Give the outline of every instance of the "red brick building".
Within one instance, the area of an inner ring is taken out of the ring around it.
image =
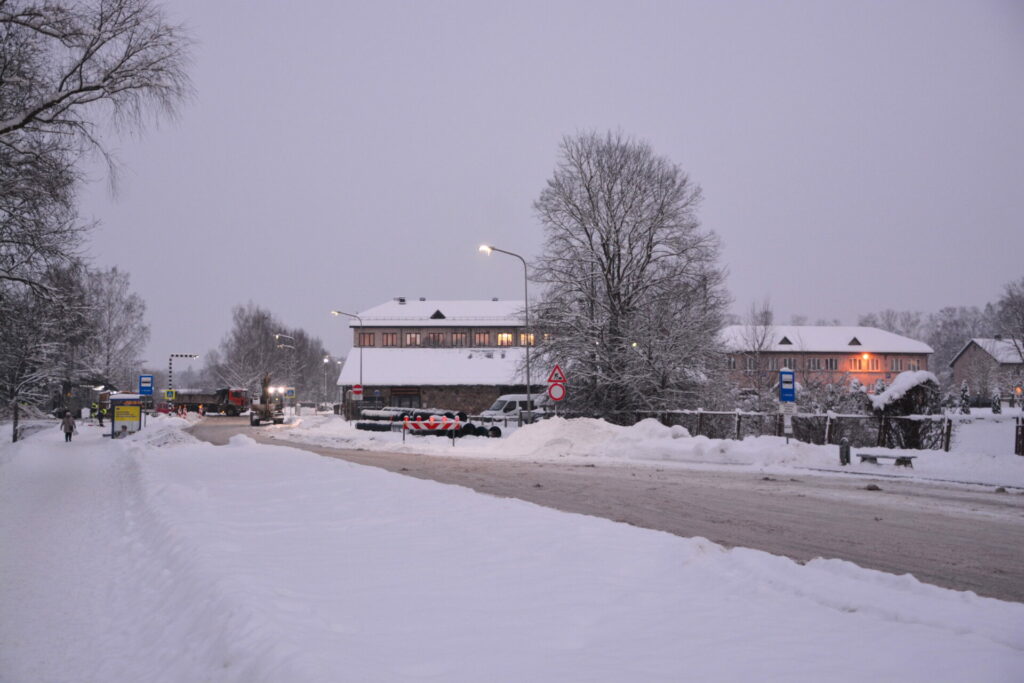
[[[773,385],[781,368],[786,367],[795,371],[797,381],[805,387],[844,384],[856,379],[871,390],[879,379],[888,384],[902,371],[928,370],[929,355],[934,352],[928,344],[876,328],[859,326],[798,326],[788,325],[768,326],[734,325],[723,328],[723,336],[729,352],[729,368],[736,384],[752,388],[765,388]]]

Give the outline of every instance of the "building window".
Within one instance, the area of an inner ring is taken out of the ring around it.
[[[360,332],[358,336],[358,340],[359,346],[364,347],[375,347],[375,333],[371,332]]]
[[[487,331],[475,331],[473,334],[473,344],[476,346],[488,346],[490,343],[490,333]]]
[[[736,359],[733,355],[728,358],[728,369],[733,370],[737,369],[736,368]]]
[[[464,347],[468,346],[468,333],[464,332],[452,332],[452,347]]]
[[[398,347],[398,332],[391,332],[389,333],[382,333],[382,346],[387,347]]]
[[[859,358],[851,358],[850,361],[850,369],[853,371],[858,371],[862,369],[862,360]]]
[[[900,372],[902,369],[902,363],[901,359],[897,358],[893,358],[890,362],[890,368],[892,372]]]
[[[444,345],[444,332],[429,332],[426,336],[426,345],[432,347],[439,347]]]
[[[519,335],[519,342],[520,346],[527,346],[525,345],[534,346],[535,344],[535,335],[532,333],[529,334],[521,332]]]
[[[504,346],[512,346],[513,342],[513,334],[509,332],[497,333],[497,346],[501,347]]]
[[[834,371],[838,370],[838,359],[834,358],[826,358],[825,361],[825,366],[826,370]]]
[[[412,346],[421,346],[421,334],[417,332],[407,332],[405,335],[405,346],[409,347]]]
[[[805,366],[807,370],[821,370],[821,359],[817,358],[810,358],[806,360]]]
[[[880,363],[879,359],[875,358],[870,358],[870,369],[873,371],[878,371],[880,368]]]
[[[908,370],[915,371],[919,370],[919,360],[908,360]]]
[[[783,366],[789,369],[794,370],[798,369],[797,362],[796,358],[791,357],[791,358],[782,358]]]
[[[772,357],[767,359],[767,369],[773,371],[777,371],[779,368],[779,358]]]
[[[745,358],[745,366],[747,371],[752,371],[757,369],[757,362],[756,358],[749,356]]]

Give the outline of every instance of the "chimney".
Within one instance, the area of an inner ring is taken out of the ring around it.
[[[396,297],[396,301],[397,301],[399,305],[403,305],[407,302],[405,297]]]

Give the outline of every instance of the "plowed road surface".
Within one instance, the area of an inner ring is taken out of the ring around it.
[[[289,443],[267,437],[265,430],[249,427],[246,418],[212,417],[192,428],[194,436],[220,445],[239,432],[271,445],[284,445],[424,479],[464,486],[486,494],[517,498],[564,511],[592,515],[688,537],[701,536],[724,545],[750,547],[804,561],[817,557],[841,558],[865,567],[898,574],[910,573],[925,582],[1007,600],[1024,602],[1024,493],[1015,488],[1000,494],[991,488],[940,485],[858,476],[821,476],[814,473],[767,477],[755,473],[664,469],[653,464],[585,465],[352,451]],[[865,490],[873,482],[881,491]]]

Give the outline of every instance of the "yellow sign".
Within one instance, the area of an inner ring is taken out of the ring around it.
[[[164,391],[164,396],[165,400],[174,400],[176,397],[176,390],[170,389]]]
[[[141,408],[138,406],[114,406],[114,418],[115,422],[119,422],[123,421],[128,422],[139,422],[141,417]]]

